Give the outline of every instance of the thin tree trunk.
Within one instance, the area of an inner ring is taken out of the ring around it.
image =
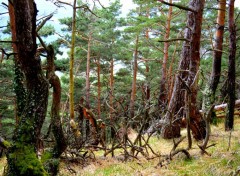
[[[212,104],[214,103],[215,95],[216,90],[218,85],[221,74],[221,66],[223,43],[223,39],[225,20],[226,2],[226,0],[219,0],[218,3],[219,11],[218,9],[217,25],[217,29],[215,35],[214,51],[213,56],[213,62],[212,69],[211,78],[209,86],[212,93],[211,103]]]
[[[51,152],[52,156],[46,163],[43,164],[47,165],[44,167],[47,168],[49,173],[53,176],[57,175],[59,167],[60,161],[59,163],[59,158],[61,155],[65,150],[67,146],[67,142],[63,132],[62,125],[60,117],[60,113],[61,95],[61,85],[59,77],[55,74],[54,55],[54,51],[53,47],[50,45],[47,47],[45,47],[47,51],[47,65],[48,63],[47,75],[46,75],[49,82],[53,88],[52,100],[51,113],[51,127],[55,140],[55,144]],[[52,159],[54,158],[55,160]]]
[[[175,62],[177,47],[178,49],[178,42],[179,44],[178,40],[175,45],[174,54],[173,52],[172,57],[170,65],[168,71],[169,78],[168,85],[169,90],[168,91],[168,106],[171,99],[172,94],[174,85],[174,81],[175,77],[174,79],[172,71],[173,67],[173,63]]]
[[[90,109],[90,64],[91,60],[90,62],[91,56],[91,41],[92,35],[91,33],[89,34],[88,43],[87,57],[87,61],[86,74],[86,108],[89,109]]]
[[[90,109],[90,72],[91,56],[91,44],[92,38],[92,34],[90,31],[88,39],[87,60],[86,73],[86,108],[89,109]],[[89,120],[88,121],[87,119],[85,128],[86,132],[86,137],[87,139],[89,135],[92,137],[93,141],[89,142],[93,144],[96,142],[96,130],[93,125],[91,129],[91,126]]]
[[[101,76],[100,78],[101,74],[101,68],[100,61],[100,57],[98,57],[97,62],[97,71],[98,85],[97,83],[98,87],[98,103],[97,108],[98,110],[97,109],[98,115],[98,119],[101,119]]]
[[[230,0],[229,3],[228,15],[229,19],[228,22],[228,26],[230,34],[229,43],[230,47],[229,54],[228,73],[228,83],[227,81],[228,87],[227,91],[228,97],[228,109],[225,122],[225,130],[228,131],[233,129],[234,123],[234,117],[235,97],[235,67],[236,47],[236,29],[234,15],[234,4],[235,0]]]
[[[149,74],[150,70],[148,60],[148,55],[145,57],[147,57],[145,63],[145,65],[146,69],[145,67],[146,80],[145,95],[145,103],[144,107],[148,107],[146,108],[145,117],[146,121],[149,117],[149,108],[148,108],[150,105],[150,90],[151,92],[150,87]],[[150,29],[148,28],[147,27],[146,34],[146,40],[149,40],[149,33]],[[150,14],[149,9],[147,9],[147,18],[149,18]],[[143,128],[145,128],[150,125],[147,123],[148,125]]]
[[[132,85],[131,96],[129,109],[130,111],[130,117],[133,118],[134,116],[134,107],[135,103],[136,89],[137,72],[138,66],[137,62],[138,54],[138,49],[139,35],[136,36],[135,45],[134,57],[133,66],[133,78]]]
[[[114,89],[114,61],[115,60],[111,59],[110,68],[110,84],[109,82],[110,89],[109,104],[110,104],[109,115],[111,122],[113,121],[113,105]]]
[[[47,73],[47,77],[53,89],[52,101],[51,112],[51,118],[52,130],[55,138],[56,144],[54,151],[54,157],[59,157],[64,150],[65,150],[67,145],[65,137],[63,133],[62,125],[60,117],[61,94],[61,85],[59,77],[55,74],[54,54],[54,50],[52,46],[50,45],[46,48],[47,50],[47,55],[48,53],[47,60],[48,68]]]
[[[163,60],[161,74],[162,72],[162,77],[160,83],[160,94],[158,102],[161,107],[165,108],[167,104],[167,93],[168,95],[167,87],[168,83],[167,72],[167,64],[169,55],[168,50],[169,46],[169,42],[164,42],[164,55]],[[164,38],[164,40],[168,40],[169,38],[170,33],[170,29],[172,14],[172,6],[169,6],[168,16],[167,19],[166,28],[166,32]],[[169,3],[172,3],[172,0],[170,0]]]
[[[76,24],[76,0],[74,0],[73,5],[72,25],[72,31],[71,42],[70,59],[69,74],[70,78],[69,83],[69,101],[70,119],[70,125],[73,131],[75,136],[78,137],[80,136],[80,133],[78,129],[77,130],[77,125],[74,119],[74,74],[74,60],[75,46],[75,42]]]
[[[110,76],[109,85],[110,89],[109,96],[109,103],[110,107],[109,110],[109,114],[110,122],[111,126],[114,126],[113,110],[113,102],[114,86],[114,61],[115,60],[111,59],[110,64]],[[113,140],[113,143],[115,139],[113,138],[115,137],[114,130],[113,128],[110,128],[110,132],[111,136],[110,140],[114,139]]]
[[[217,29],[215,35],[215,39],[213,56],[213,60],[211,76],[209,85],[206,86],[204,92],[203,96],[203,100],[202,109],[208,109],[214,104],[215,100],[215,93],[220,79],[221,71],[221,64],[222,56],[223,42],[224,28],[225,20],[226,0],[220,0],[218,3],[219,11],[218,9],[217,25]],[[215,121],[216,115],[214,111],[213,110],[211,117],[211,122],[213,122]]]

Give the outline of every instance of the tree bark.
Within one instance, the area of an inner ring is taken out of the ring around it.
[[[198,72],[200,61],[200,53],[199,55],[200,48],[201,28],[202,20],[202,16],[205,0],[190,0],[189,7],[197,13],[192,12],[188,12],[187,19],[187,27],[185,33],[185,39],[188,39],[184,42],[181,56],[181,60],[179,66],[179,73],[177,74],[172,96],[168,107],[169,111],[164,118],[166,125],[172,128],[169,124],[169,121],[174,119],[171,119],[171,114],[175,114],[181,107],[183,107],[182,103],[184,99],[184,94],[180,91],[183,87],[182,81],[186,81],[188,86],[191,87],[191,102],[192,104],[190,108],[190,127],[192,131],[193,135],[195,139],[203,139],[205,135],[205,129],[203,123],[204,123],[200,114],[196,106],[197,88],[197,84],[193,82],[196,77],[196,73]],[[162,133],[164,138],[171,138],[180,135],[180,129],[178,133],[173,135],[175,136],[171,136],[172,133],[165,133],[170,130],[167,128],[162,128]],[[170,136],[165,136],[169,134]],[[189,71],[186,70],[189,68]],[[173,126],[176,124],[172,124]]]
[[[74,74],[73,76],[74,60],[75,44],[75,40],[76,22],[76,0],[74,0],[73,5],[73,9],[72,24],[72,28],[71,45],[70,55],[69,70],[69,77],[70,75],[69,82],[69,99],[70,115],[70,119],[72,122],[71,128],[72,127],[73,129],[75,124],[74,119]]]
[[[162,77],[160,83],[160,94],[158,102],[160,107],[166,108],[167,104],[167,97],[168,93],[167,88],[168,83],[167,72],[167,63],[169,55],[168,50],[169,46],[169,42],[164,42],[164,56],[163,60],[161,74],[162,72]],[[167,15],[166,32],[164,38],[164,40],[168,40],[169,38],[170,33],[170,29],[172,14],[172,6],[169,6],[168,17]],[[172,0],[170,0],[169,3],[172,3]]]
[[[214,51],[213,56],[213,62],[212,69],[211,78],[209,86],[212,93],[211,104],[213,104],[215,97],[215,93],[220,79],[221,73],[221,66],[223,43],[223,39],[225,20],[226,2],[226,0],[222,0],[218,1],[218,8],[219,6],[217,21],[217,29],[215,35]]]
[[[39,156],[43,155],[44,160],[42,162],[44,165],[45,170],[52,176],[56,176],[58,174],[59,168],[59,163],[60,165],[59,159],[60,155],[64,152],[67,146],[66,138],[65,137],[63,132],[62,125],[60,118],[60,114],[61,92],[61,86],[59,77],[55,74],[54,55],[54,50],[52,46],[50,44],[47,48],[46,46],[40,37],[38,36],[39,39],[41,43],[44,47],[47,53],[47,69],[46,76],[49,81],[49,82],[53,88],[52,104],[51,111],[51,129],[55,139],[55,144],[51,151],[46,152],[42,154],[40,151],[41,150],[37,151],[40,155]],[[40,149],[43,150],[43,148]]]
[[[89,109],[90,109],[90,64],[91,60],[90,62],[91,56],[91,46],[92,34],[90,31],[88,38],[88,42],[87,57],[86,74],[86,94],[85,92],[86,98],[86,108]],[[87,119],[85,128],[86,134],[86,140],[89,136],[90,135],[94,138],[95,138],[94,135],[94,129],[91,130],[89,121]]]
[[[14,0],[13,2],[15,19],[16,32],[17,46],[17,50],[20,67],[24,74],[26,79],[26,85],[27,95],[26,104],[24,109],[21,115],[19,123],[16,128],[13,138],[13,145],[9,148],[7,156],[8,164],[7,175],[20,175],[48,175],[44,169],[42,163],[38,159],[36,153],[37,145],[42,125],[45,118],[46,113],[47,109],[48,89],[48,83],[43,74],[41,68],[40,62],[40,58],[36,54],[36,19],[37,11],[36,6],[33,0]]]
[[[202,19],[203,12],[205,1],[206,0],[194,0],[190,2],[190,7],[194,8],[197,12],[196,14],[188,12],[189,18],[189,23],[188,27],[192,30],[192,34],[190,46],[191,50],[190,51],[190,55],[187,57],[190,57],[190,61],[189,74],[187,82],[187,84],[191,89],[191,97],[190,116],[191,120],[190,127],[192,131],[194,138],[199,140],[205,138],[206,131],[205,130],[204,124],[205,124],[197,106],[198,81],[198,76],[197,74],[199,70],[200,62],[200,47]]]
[[[203,96],[203,100],[202,109],[208,109],[214,104],[215,98],[215,93],[220,79],[221,71],[221,64],[222,56],[223,42],[224,26],[225,20],[226,0],[220,0],[218,3],[219,8],[218,12],[217,23],[217,29],[215,35],[215,39],[213,56],[213,60],[211,76],[209,85],[206,86],[204,92]],[[211,117],[211,122],[214,122],[216,117],[215,113],[213,111]]]
[[[69,68],[69,77],[70,75],[69,82],[69,100],[70,118],[70,123],[71,129],[72,129],[75,136],[75,137],[79,137],[80,135],[80,131],[77,129],[77,125],[74,119],[74,74],[74,62],[75,46],[75,42],[76,24],[76,5],[77,1],[75,0],[74,0],[73,5],[72,25],[71,45],[70,55]]]
[[[53,150],[54,151],[53,156],[55,158],[59,158],[62,153],[63,153],[67,146],[66,139],[63,132],[62,125],[60,117],[61,94],[61,85],[59,77],[55,74],[54,54],[54,50],[52,46],[50,44],[47,48],[47,55],[48,53],[47,59],[48,67],[47,74],[47,78],[53,89],[52,100],[51,113],[51,117],[52,131],[54,135],[55,141],[55,146]]]
[[[16,115],[15,120],[16,118],[16,124],[18,124],[20,119],[19,119],[24,109],[26,102],[26,92],[24,84],[24,75],[20,67],[19,59],[18,59],[17,55],[14,55],[14,70],[15,74],[14,81],[14,90],[17,98],[16,99]],[[16,36],[16,31],[14,9],[13,4],[9,1],[8,7],[10,19],[10,25],[12,36],[12,41],[17,41]],[[12,43],[13,52],[16,53],[17,53],[17,47],[16,43]]]
[[[86,108],[88,108],[89,110],[90,106],[90,67],[91,47],[92,34],[91,33],[89,34],[88,43],[87,57],[87,61],[86,74]]]
[[[114,90],[114,59],[112,58],[110,62],[110,80],[109,84],[110,88],[109,103],[110,104],[109,115],[112,125],[113,123],[113,106]]]
[[[228,26],[230,34],[229,41],[230,48],[229,53],[229,57],[228,62],[229,60],[228,67],[228,82],[227,80],[228,87],[227,91],[228,99],[228,109],[225,122],[225,130],[228,131],[233,129],[234,121],[234,117],[235,97],[235,67],[236,47],[236,29],[234,15],[234,4],[235,0],[230,0],[229,3],[228,15],[229,19],[228,22]]]
[[[97,107],[98,111],[97,109],[98,115],[98,119],[101,119],[101,76],[100,78],[101,74],[101,68],[100,59],[100,55],[97,59],[97,71],[98,85],[98,103]]]

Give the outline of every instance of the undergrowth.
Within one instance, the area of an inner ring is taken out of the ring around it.
[[[240,119],[236,119],[235,122],[234,131],[230,132],[224,132],[224,124],[223,120],[216,125],[212,126],[211,129],[212,133],[210,138],[209,145],[213,144],[213,146],[207,149],[208,155],[201,155],[201,152],[197,144],[201,142],[194,141],[192,149],[189,152],[192,158],[188,159],[181,153],[173,157],[172,160],[166,160],[162,166],[157,165],[162,158],[147,159],[143,157],[139,157],[138,159],[132,159],[125,162],[123,160],[123,154],[121,150],[117,151],[115,157],[112,158],[110,155],[103,157],[103,151],[94,151],[96,160],[83,165],[81,164],[65,162],[61,162],[59,176],[72,176],[70,175],[79,176],[130,176],[172,176],[234,176],[236,171],[240,166]],[[164,140],[155,136],[150,140],[150,144],[154,151],[165,156],[169,154],[172,148],[173,144],[172,140]],[[3,173],[3,168],[6,164],[6,158],[0,160],[0,172]],[[187,148],[187,138],[178,146],[181,148]],[[182,130],[182,136],[186,136],[186,130]]]

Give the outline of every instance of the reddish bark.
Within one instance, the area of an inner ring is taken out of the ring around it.
[[[218,2],[218,8],[219,6],[217,21],[217,29],[215,35],[214,51],[213,56],[213,61],[211,77],[210,84],[210,88],[212,92],[213,96],[213,98],[211,103],[213,103],[215,98],[215,94],[219,81],[221,74],[221,66],[223,43],[223,38],[224,30],[225,18],[226,4],[226,0],[221,0],[219,1]]]
[[[183,87],[182,81],[187,81],[187,85],[191,88],[191,102],[192,106],[190,108],[190,117],[191,122],[190,127],[192,131],[195,138],[198,139],[204,139],[205,131],[202,118],[196,106],[197,84],[193,84],[197,72],[199,68],[200,58],[200,43],[201,33],[202,15],[205,1],[203,0],[200,1],[196,0],[191,0],[189,4],[189,8],[194,9],[195,12],[189,11],[187,17],[187,28],[185,32],[185,37],[186,41],[184,43],[181,56],[181,60],[179,64],[179,69],[181,72],[177,74],[172,96],[168,107],[169,111],[173,114],[180,109],[183,105],[184,95],[181,91]],[[165,117],[166,124],[169,124],[169,121],[173,120],[170,113],[167,113]],[[169,139],[169,136],[162,136]],[[164,131],[166,128],[161,132],[165,135]],[[189,68],[189,72],[185,71]]]
[[[167,77],[167,64],[169,55],[168,50],[169,46],[169,42],[164,42],[164,54],[162,66],[161,75],[162,77],[160,83],[160,94],[158,102],[160,107],[161,106],[166,107],[167,103],[167,96],[168,92],[167,89],[168,81],[169,81]],[[166,32],[164,38],[164,40],[168,40],[169,39],[170,31],[170,27],[172,15],[172,6],[169,6],[168,16],[167,19],[166,28]],[[169,3],[172,3],[172,0],[170,0]]]

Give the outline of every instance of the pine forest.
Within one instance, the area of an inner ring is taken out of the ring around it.
[[[240,176],[240,0],[71,0],[0,0],[0,11],[0,163],[0,175],[7,176],[152,176]]]

